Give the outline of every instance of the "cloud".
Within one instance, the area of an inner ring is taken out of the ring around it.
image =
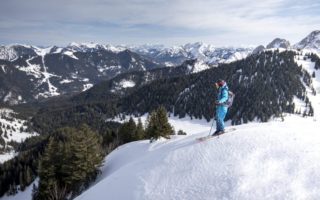
[[[314,0],[266,0],[262,1],[252,0],[226,0],[222,1],[214,0],[119,0],[67,0],[46,1],[42,0],[11,0],[3,2],[0,9],[0,41],[10,41],[10,33],[12,33],[12,42],[16,38],[28,38],[28,41],[41,43],[40,38],[45,38],[44,34],[49,34],[52,43],[63,43],[67,41],[86,39],[97,41],[128,43],[142,43],[149,42],[169,44],[191,42],[198,40],[229,45],[232,41],[236,45],[241,43],[246,44],[264,44],[275,37],[284,37],[296,42],[311,31],[320,27],[320,4]],[[54,37],[56,33],[60,34],[55,40]],[[64,35],[62,40],[60,36]],[[41,41],[44,43],[49,41]]]

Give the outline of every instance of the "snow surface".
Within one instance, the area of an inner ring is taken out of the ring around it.
[[[18,119],[13,116],[13,114],[15,114],[13,110],[9,109],[1,108],[0,111],[0,121],[2,124],[2,126],[0,128],[3,132],[7,131],[7,133],[8,137],[3,137],[6,142],[11,141],[21,142],[27,138],[33,136],[38,135],[35,133],[31,133],[23,131],[20,131],[21,127],[24,130],[28,129],[27,128],[26,124],[25,126],[26,120]],[[9,127],[10,127],[10,129],[6,128]]]
[[[0,154],[0,164],[8,160],[9,160],[17,155],[18,154],[13,151],[9,151],[11,152],[5,152],[7,153]]]
[[[39,179],[37,179],[27,187],[25,189],[23,192],[18,192],[16,195],[12,196],[6,196],[6,195],[1,198],[0,199],[3,200],[32,200],[31,196],[32,194],[33,184],[38,185],[38,183]]]
[[[320,199],[320,171],[320,163],[315,161],[320,160],[320,136],[317,132],[318,122],[296,116],[287,117],[285,122],[254,123],[236,126],[237,130],[204,142],[196,142],[196,138],[207,135],[210,127],[209,123],[203,127],[202,132],[185,136],[175,136],[169,140],[162,140],[152,143],[145,141],[133,142],[119,147],[105,158],[106,165],[102,167],[102,174],[95,185],[78,197],[76,200],[115,199],[163,200],[186,199],[190,200],[209,199]]]

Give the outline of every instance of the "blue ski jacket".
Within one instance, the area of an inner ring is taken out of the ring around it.
[[[224,106],[223,104],[227,102],[228,98],[228,87],[226,83],[224,83],[224,85],[220,87],[219,86],[217,98],[216,100],[218,101],[219,106]]]

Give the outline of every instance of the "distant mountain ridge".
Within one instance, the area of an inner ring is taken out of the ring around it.
[[[314,31],[313,31],[299,42],[293,45],[291,45],[289,41],[285,39],[277,38],[275,39],[266,46],[266,47],[262,45],[257,46],[252,52],[254,54],[255,54],[268,49],[275,49],[279,48],[286,49],[292,50],[290,49],[297,50],[301,50],[303,49],[310,50],[318,52],[320,52],[320,30],[316,30]]]
[[[230,62],[242,59],[249,55],[253,49],[252,47],[217,47],[213,45],[200,42],[195,43],[190,43],[180,46],[166,47],[159,45],[146,45],[131,47],[128,48],[159,63],[162,63],[170,66],[178,65],[182,63],[188,59],[197,59],[205,63],[210,64],[214,64]]]

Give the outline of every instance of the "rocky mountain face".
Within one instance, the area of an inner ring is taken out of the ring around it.
[[[283,48],[287,49],[290,48],[290,42],[284,39],[277,38],[275,39],[265,47],[268,49],[275,48]]]

